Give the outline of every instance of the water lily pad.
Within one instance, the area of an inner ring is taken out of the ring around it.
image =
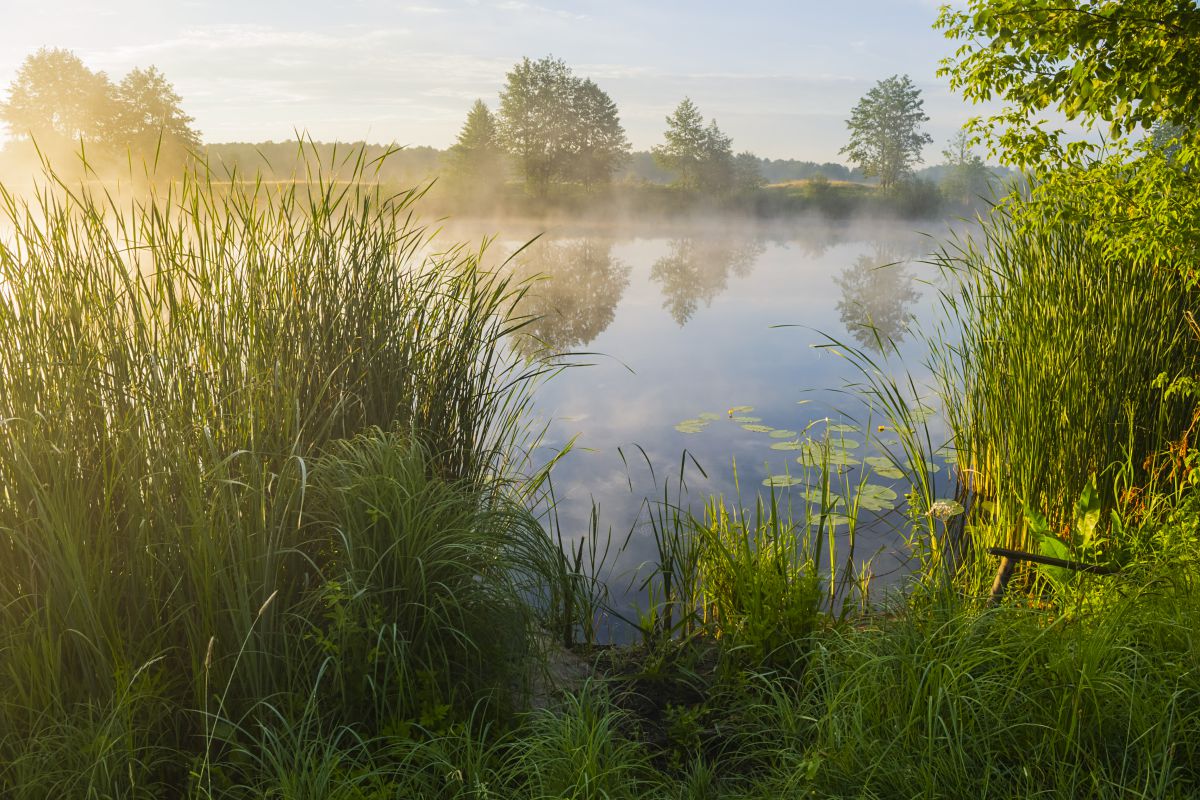
[[[941,458],[943,462],[949,465],[957,465],[959,460],[957,451],[950,449],[944,449],[935,454]]]
[[[712,412],[704,412],[697,415],[697,418],[701,420],[712,421],[717,420],[721,418],[719,414]]]
[[[767,487],[784,488],[802,484],[804,479],[789,475],[773,475],[763,480],[762,484]]]
[[[812,400],[810,399],[804,399],[796,401],[797,406],[798,405],[802,405],[807,404],[812,402]]]
[[[812,466],[820,466],[824,464],[831,466],[856,466],[862,462],[849,455],[846,451],[833,448],[825,448],[814,442],[809,442],[802,446],[803,454],[797,458],[797,462]]]
[[[938,499],[931,504],[929,514],[939,519],[946,520],[951,517],[964,513],[964,507],[959,503],[952,499]]]
[[[876,484],[864,484],[859,487],[858,498],[859,506],[870,511],[880,511],[889,510],[894,507],[895,502],[898,498],[897,492],[888,487]]]
[[[853,450],[861,448],[861,443],[857,440],[844,437],[839,436],[830,438],[829,442],[831,449]]]
[[[770,438],[777,439],[790,439],[798,436],[797,432],[793,430],[781,429],[774,429],[769,435]]]
[[[884,478],[897,479],[904,477],[904,471],[892,462],[891,459],[885,456],[871,456],[864,458],[864,462],[871,467],[872,471],[877,475]]]
[[[763,418],[751,416],[743,416],[740,415],[731,417],[734,422],[741,423],[757,423],[762,421]]]
[[[745,430],[753,432],[764,433],[768,433],[774,430],[772,427],[759,424],[743,424],[741,427]]]
[[[676,424],[673,428],[682,433],[692,434],[702,432],[708,425],[707,421],[699,419],[688,419]]]
[[[848,516],[838,513],[832,513],[822,514],[816,511],[810,518],[810,526],[816,528],[822,524],[825,528],[845,526],[850,524],[851,520]]]
[[[822,489],[819,487],[809,487],[803,494],[805,500],[818,506],[823,505],[829,508],[840,507],[845,505],[845,498],[831,492],[827,499],[823,500],[822,495]]]
[[[729,408],[728,411],[729,415],[734,415],[740,413],[749,412],[754,410],[754,407],[746,405],[740,406],[734,406]]]
[[[827,430],[832,433],[845,433],[856,432],[860,429],[856,426],[842,423],[827,426]]]
[[[917,404],[908,409],[909,416],[914,423],[921,423],[925,422],[935,414],[936,410],[924,404]]]
[[[797,439],[783,442],[778,442],[771,444],[771,449],[784,451],[799,450],[805,449],[806,441]]]

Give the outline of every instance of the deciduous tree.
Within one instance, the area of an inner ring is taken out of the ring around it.
[[[882,188],[888,189],[911,173],[913,166],[922,161],[921,152],[924,145],[931,143],[932,139],[921,127],[929,118],[924,112],[920,91],[907,75],[901,76],[895,75],[877,83],[856,105],[846,123],[850,133],[850,141],[839,151],[858,164],[867,177],[878,176]]]
[[[0,117],[13,135],[20,137],[30,136],[41,142],[71,142],[96,143],[104,139],[111,120],[114,101],[112,85],[103,72],[91,72],[73,52],[67,50],[42,48],[24,60],[9,88],[9,98],[0,107]]]
[[[536,195],[545,196],[554,181],[578,181],[589,187],[607,181],[628,152],[628,146],[615,104],[592,80],[577,78],[562,60],[548,56],[536,61],[525,58],[509,72],[500,98],[499,131],[504,146],[515,158],[528,187]]]
[[[1150,264],[1175,263],[1189,280],[1200,282],[1200,126],[1200,9],[1193,0],[970,0],[961,7],[944,7],[936,25],[960,45],[953,56],[944,60],[939,71],[970,101],[1000,100],[1001,110],[972,120],[970,126],[1003,162],[1025,169],[1034,179],[1034,187],[1021,213],[1064,215],[1082,222],[1089,237],[1111,255]],[[1156,146],[1152,137],[1138,139],[1130,134],[1162,123],[1180,126],[1171,148]],[[1062,118],[1088,128],[1102,124],[1108,135],[1102,144],[1063,128]],[[1046,111],[1058,111],[1059,121],[1047,121]]]
[[[654,160],[663,168],[677,175],[675,186],[685,189],[701,191],[712,194],[724,193],[730,188],[733,177],[732,139],[721,131],[714,119],[705,127],[703,116],[690,98],[685,98],[666,119],[667,127],[664,133],[665,142],[652,149]]]

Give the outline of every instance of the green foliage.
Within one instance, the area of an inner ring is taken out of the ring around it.
[[[665,143],[654,147],[652,151],[656,163],[665,170],[675,173],[677,186],[686,190],[718,195],[725,193],[734,185],[735,176],[748,183],[754,183],[754,173],[744,158],[739,168],[732,151],[732,140],[721,131],[714,118],[705,127],[703,116],[690,98],[684,98],[671,115],[666,118],[667,128],[664,133]]]
[[[469,113],[456,141],[447,154],[451,181],[457,184],[459,190],[472,190],[482,193],[503,182],[505,166],[503,149],[501,145],[496,120],[483,100],[476,100]]]
[[[962,322],[961,339],[941,347],[939,366],[961,471],[975,491],[996,504],[992,511],[1006,539],[1024,526],[1023,505],[1049,515],[1048,529],[1059,531],[1072,526],[1071,508],[1094,474],[1100,497],[1115,498],[1124,483],[1144,481],[1143,463],[1190,427],[1193,411],[1185,399],[1166,397],[1153,385],[1157,374],[1194,375],[1200,367],[1200,343],[1190,332],[1184,316],[1195,300],[1172,270],[1151,269],[1107,255],[1078,223],[1047,221],[1036,229],[1006,213],[996,213],[981,227],[981,241],[962,241],[938,256],[954,284],[945,295],[948,311]],[[1113,473],[1110,466],[1128,464],[1126,473]],[[1008,543],[1018,546],[1025,544],[1018,535]]]
[[[1030,171],[1038,180],[1035,192],[1021,204],[1036,225],[1038,217],[1068,218],[1085,226],[1088,238],[1107,254],[1150,267],[1170,265],[1192,283],[1200,277],[1195,268],[1200,227],[1200,172],[1194,168],[1200,155],[1200,130],[1193,125],[1200,113],[1200,62],[1194,56],[1200,46],[1200,9],[1190,0],[1074,0],[1064,3],[1045,0],[972,0],[963,8],[944,7],[937,23],[947,36],[962,42],[954,56],[943,61],[940,71],[969,101],[1001,100],[1002,111],[972,120],[969,127],[1006,161]],[[1103,145],[1074,137],[1043,117],[1050,109],[1084,127],[1106,122],[1110,133]],[[1151,141],[1134,142],[1128,134],[1158,124],[1180,125],[1183,131],[1169,155]]]
[[[859,166],[867,177],[878,176],[882,189],[890,189],[911,173],[913,165],[922,161],[921,152],[923,146],[933,139],[920,128],[929,119],[923,110],[923,103],[919,91],[908,76],[893,76],[878,82],[856,105],[846,123],[850,133],[849,142],[839,151]]]
[[[818,550],[806,515],[797,522],[784,519],[772,500],[770,507],[760,500],[754,515],[738,509],[731,515],[722,502],[710,501],[706,509],[705,523],[696,530],[700,548],[697,564],[706,622],[714,635],[727,638],[727,651],[735,658],[752,664],[788,667],[798,664],[808,647],[808,638],[816,628],[822,597],[822,584],[817,566]]]
[[[85,146],[97,147],[113,159],[131,157],[157,165],[161,160],[177,170],[188,154],[200,145],[199,133],[192,128],[193,119],[182,111],[181,100],[165,77],[154,67],[133,69],[115,86],[104,73],[92,73],[75,54],[67,50],[43,48],[26,58],[9,88],[9,100],[0,106],[0,117],[16,137],[31,137],[41,146],[55,150]]]
[[[520,168],[528,190],[543,198],[555,181],[579,182],[586,188],[606,183],[627,155],[629,147],[614,103],[592,80],[577,78],[563,60],[548,56],[535,61],[525,58],[507,74],[505,87],[500,96],[499,129],[501,140]]]
[[[95,775],[96,791],[116,796],[181,792],[188,769],[217,785],[221,756],[271,711],[293,723],[313,697],[322,725],[383,725],[453,702],[455,710],[499,693],[509,654],[521,648],[524,615],[509,573],[510,549],[546,540],[531,522],[503,504],[495,480],[519,436],[531,371],[506,348],[519,288],[478,268],[478,252],[430,247],[428,235],[411,221],[416,194],[389,196],[368,185],[214,186],[202,176],[125,207],[120,197],[55,183],[28,202],[0,192],[7,235],[1,247],[0,379],[6,406],[0,464],[0,661],[6,687],[0,702],[0,791],[7,795],[40,771],[34,788],[75,787],[73,775]],[[439,678],[426,690],[412,676],[431,669]]]

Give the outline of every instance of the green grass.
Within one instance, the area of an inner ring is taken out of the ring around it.
[[[128,199],[52,182],[30,201],[1,192],[0,392],[3,406],[0,471],[0,786],[8,796],[157,796],[235,781],[237,769],[217,764],[243,746],[240,733],[314,713],[322,726],[355,725],[366,735],[426,715],[452,717],[488,697],[505,702],[524,642],[526,610],[509,556],[543,546],[541,528],[507,497],[524,430],[521,414],[536,367],[510,357],[506,342],[520,288],[480,269],[477,252],[437,246],[413,218],[414,194],[388,196],[361,184],[215,188],[193,176],[156,194]]]
[[[479,268],[479,252],[440,246],[413,220],[418,194],[384,195],[375,184],[315,179],[304,185],[188,180],[134,200],[54,183],[29,202],[0,191],[0,408],[0,792],[7,797],[566,798],[982,797],[1181,798],[1200,794],[1200,590],[1195,581],[1200,539],[1194,481],[1153,480],[1153,460],[1192,423],[1187,397],[1165,398],[1154,377],[1194,377],[1197,347],[1183,316],[1192,299],[1165,275],[1100,262],[1069,226],[1019,231],[1000,215],[942,260],[957,276],[946,298],[966,333],[940,352],[945,403],[970,488],[980,494],[964,538],[927,513],[936,499],[926,466],[936,451],[915,384],[887,376],[863,350],[835,345],[865,370],[865,398],[901,437],[891,454],[912,485],[905,534],[919,556],[910,595],[871,609],[855,551],[856,517],[869,506],[868,487],[837,471],[829,441],[752,503],[713,497],[700,519],[686,512],[685,467],[644,510],[658,559],[632,578],[643,594],[637,649],[599,652],[590,678],[529,711],[527,691],[544,648],[596,644],[596,619],[609,607],[598,510],[588,538],[574,539],[557,527],[551,467],[527,469],[523,414],[542,365],[515,357],[507,338],[528,321],[513,312],[523,289]],[[983,608],[984,544],[1019,540],[1027,501],[1062,531],[1093,472],[1118,514],[1100,526],[1125,566],[1117,577],[1085,576],[1058,590],[1040,581],[1017,582],[1004,605]],[[773,491],[796,480],[812,489],[795,508]],[[960,570],[967,541],[976,557]]]

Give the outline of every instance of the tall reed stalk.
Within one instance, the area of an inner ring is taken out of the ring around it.
[[[390,195],[358,181],[267,186],[254,181],[221,185],[202,173],[136,197],[50,179],[30,198],[0,188],[0,670],[0,788],[36,793],[75,785],[58,778],[105,764],[114,777],[104,792],[171,792],[186,783],[187,759],[212,732],[194,709],[210,708],[235,719],[263,698],[309,690],[319,668],[296,660],[312,642],[296,630],[329,630],[317,601],[348,575],[371,581],[392,574],[357,559],[385,561],[413,543],[405,532],[432,524],[423,509],[404,505],[406,474],[382,475],[393,493],[372,511],[344,495],[363,486],[339,485],[313,496],[310,474],[331,444],[370,430],[396,431],[400,439],[380,444],[384,451],[418,439],[421,456],[402,467],[458,487],[456,524],[500,540],[527,523],[472,517],[471,506],[494,506],[494,485],[524,433],[522,415],[536,368],[510,356],[505,337],[520,323],[512,311],[521,289],[480,267],[480,253],[461,247],[440,248],[414,217],[419,191]],[[380,604],[379,636],[394,610],[425,601],[396,585],[372,598]],[[417,520],[392,519],[389,540],[355,548],[358,530],[405,509]],[[492,575],[478,559],[495,550],[477,548],[472,558],[448,557],[454,574]],[[452,625],[433,633],[417,624],[412,635],[461,636]],[[359,153],[348,157],[357,179],[369,168]],[[104,741],[123,741],[124,756],[100,745]],[[364,455],[335,450],[345,462]]]
[[[1154,379],[1195,375],[1200,362],[1200,340],[1190,331],[1187,318],[1197,299],[1171,267],[1158,268],[1104,257],[1077,224],[1047,219],[1038,224],[1018,223],[998,209],[968,238],[951,242],[935,259],[950,280],[943,303],[962,331],[936,347],[936,360],[964,483],[989,503],[994,526],[985,543],[1029,547],[1022,510],[1025,505],[1048,515],[1055,531],[1069,525],[1072,506],[1092,474],[1099,475],[1105,496],[1114,502],[1120,464],[1145,481],[1150,458],[1187,430],[1193,409],[1184,401],[1166,398]]]

